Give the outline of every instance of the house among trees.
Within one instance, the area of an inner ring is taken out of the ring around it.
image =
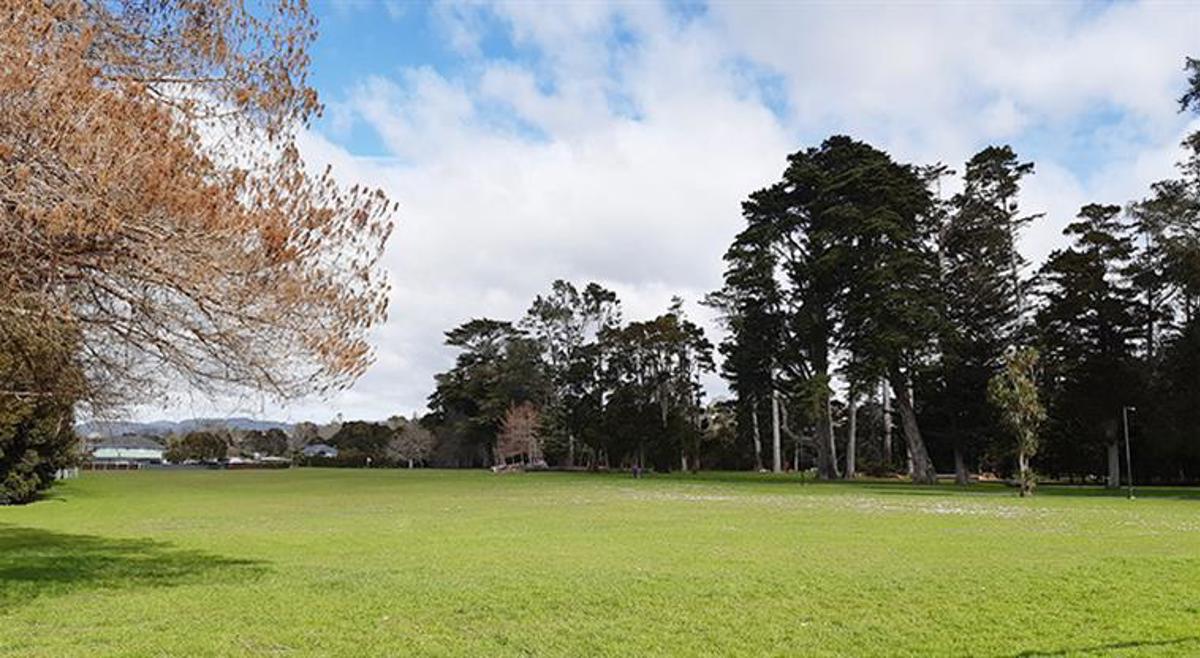
[[[306,457],[336,458],[339,453],[338,448],[322,443],[307,445],[302,449],[302,453]]]
[[[146,464],[163,464],[165,448],[156,438],[144,435],[128,434],[117,437],[95,437],[85,440],[85,455],[93,468],[139,468]]]

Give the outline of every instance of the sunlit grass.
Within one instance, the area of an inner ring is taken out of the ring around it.
[[[1144,491],[1135,502],[1097,490],[1044,489],[1025,501],[1003,487],[919,488],[897,483],[817,484],[750,474],[656,477],[546,473],[499,476],[478,472],[305,470],[278,472],[153,472],[90,474],[57,489],[52,498],[24,508],[0,508],[0,655],[662,655],[1032,656],[1041,655],[1200,655],[1200,498],[1185,490]]]

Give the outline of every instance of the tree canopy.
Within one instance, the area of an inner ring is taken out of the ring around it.
[[[283,397],[344,386],[361,374],[371,359],[365,333],[385,316],[387,286],[378,264],[394,206],[379,190],[340,187],[330,171],[311,174],[299,156],[294,134],[322,109],[306,80],[315,24],[304,3],[173,0],[165,2],[70,0],[51,3],[11,3],[0,17],[0,225],[0,322],[9,327],[63,327],[58,347],[81,375],[71,397],[95,404],[120,403],[150,385],[185,384],[210,392],[249,387]],[[4,396],[48,394],[44,389],[4,391]]]

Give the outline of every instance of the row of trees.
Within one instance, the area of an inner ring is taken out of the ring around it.
[[[280,429],[234,431],[222,429],[205,429],[167,438],[166,460],[175,463],[187,461],[215,461],[233,457],[285,457],[301,462],[319,465],[356,466],[412,466],[425,464],[431,456],[435,443],[434,435],[417,420],[395,416],[384,422],[352,421],[319,425],[309,422],[298,423],[289,434]],[[314,457],[305,454],[305,448],[319,444],[327,445],[337,449],[337,457]]]
[[[521,321],[474,319],[446,333],[446,343],[460,351],[453,369],[436,376],[436,389],[430,398],[431,422],[439,436],[439,462],[458,466],[490,465],[517,453],[496,441],[505,427],[529,424],[530,413],[536,413],[539,456],[557,465],[596,467],[623,464],[653,465],[658,468],[699,468],[708,420],[702,401],[701,374],[713,369],[712,347],[701,328],[686,317],[678,298],[664,314],[646,321],[624,322],[618,296],[594,282],[580,288],[562,280],[554,282],[549,292],[536,298]]]
[[[228,457],[290,457],[293,453],[289,435],[281,429],[272,428],[265,431],[257,430],[249,430],[243,431],[214,428],[193,431],[182,435],[173,435],[166,438],[167,449],[163,455],[166,460],[173,463],[180,463],[191,460],[198,461],[211,461],[222,460]]]
[[[821,479],[905,472],[916,482],[933,483],[940,465],[951,465],[960,484],[976,473],[1015,474],[1028,492],[1038,471],[1057,478],[1119,480],[1119,441],[1126,409],[1137,408],[1134,469],[1144,480],[1200,480],[1200,410],[1200,132],[1185,140],[1179,178],[1156,183],[1146,198],[1126,205],[1087,203],[1063,232],[1069,242],[1033,271],[1017,249],[1023,229],[1045,217],[1021,208],[1021,185],[1035,170],[1008,146],[987,146],[966,162],[956,194],[943,194],[943,185],[956,173],[946,166],[908,165],[861,141],[840,135],[790,156],[781,180],[752,194],[743,205],[745,225],[725,254],[724,286],[704,299],[724,322],[721,374],[728,380],[735,400],[704,407],[698,375],[713,368],[712,347],[676,301],[666,313],[650,321],[623,323],[616,295],[593,283],[581,288],[560,280],[516,322],[476,319],[447,332],[447,344],[460,350],[454,369],[440,375],[430,401],[443,464],[485,465],[512,453],[495,442],[513,408],[538,409],[540,443],[548,460],[563,465],[639,464],[667,468],[705,465],[780,470],[812,465]],[[1189,90],[1180,100],[1183,110],[1200,110],[1200,61],[1188,59]]]
[[[1023,228],[1042,217],[1020,209],[1021,181],[1034,170],[1007,146],[985,148],[965,163],[960,192],[945,198],[941,182],[953,174],[947,167],[903,164],[867,144],[840,135],[790,156],[781,181],[751,195],[743,207],[746,225],[726,253],[725,286],[707,300],[723,317],[729,334],[721,344],[722,370],[737,398],[738,435],[763,467],[761,426],[771,427],[773,468],[780,470],[781,434],[811,456],[820,477],[855,476],[862,418],[879,418],[872,436],[871,469],[907,471],[916,482],[933,482],[936,464],[953,463],[959,483],[972,471],[1015,472],[1036,452],[1035,468],[1056,477],[1117,479],[1123,408],[1137,407],[1136,470],[1142,478],[1193,481],[1200,477],[1200,444],[1195,435],[1200,397],[1200,324],[1195,307],[1200,289],[1200,133],[1188,137],[1179,178],[1154,184],[1147,198],[1127,205],[1086,204],[1063,233],[1071,241],[1032,273],[1016,247]],[[1036,375],[1036,393],[1023,413],[1026,425],[1012,424],[1016,398],[989,384],[1019,352],[1016,368]],[[1190,89],[1180,101],[1184,110],[1200,110],[1200,61],[1189,59]],[[892,415],[902,429],[904,452],[892,450]]]
[[[302,423],[294,429],[292,438],[295,445],[304,446],[319,443],[327,444],[339,450],[336,458],[308,459],[315,465],[360,466],[413,466],[426,464],[431,457],[435,443],[435,436],[419,420],[393,416],[384,422],[352,421],[319,427],[309,423]]]

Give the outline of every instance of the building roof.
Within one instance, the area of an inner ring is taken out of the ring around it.
[[[102,437],[87,440],[89,447],[94,450],[99,448],[120,449],[134,449],[165,450],[165,446],[153,437],[142,435],[124,435],[116,437]]]

